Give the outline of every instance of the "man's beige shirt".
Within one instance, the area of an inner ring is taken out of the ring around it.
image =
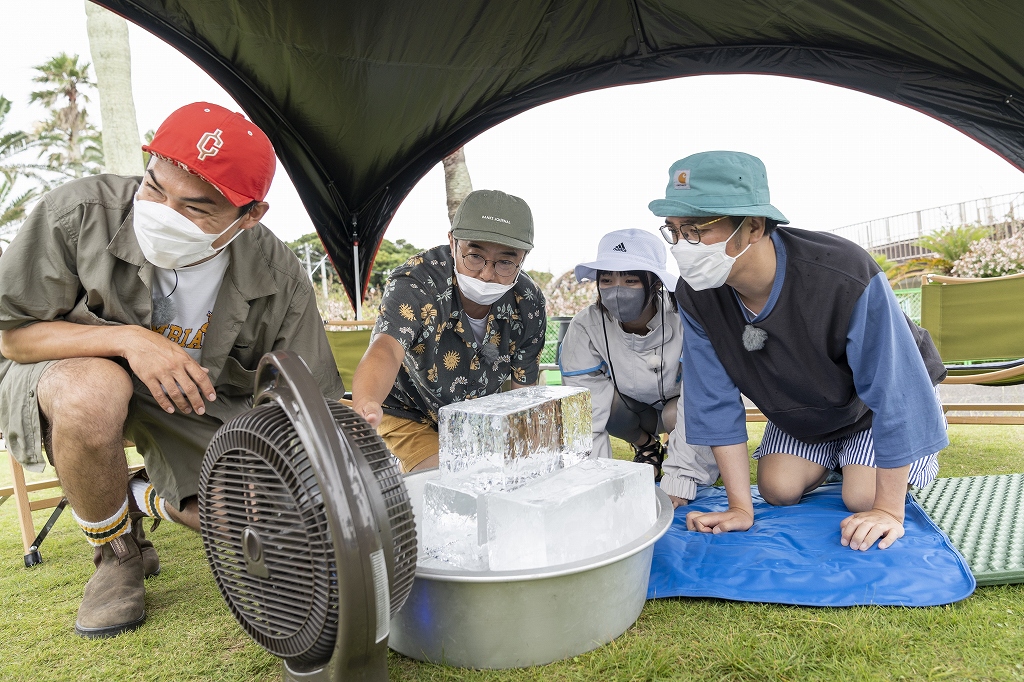
[[[133,230],[132,201],[142,178],[104,175],[74,180],[44,195],[0,259],[0,332],[40,321],[62,320],[88,325],[134,325],[151,328],[153,265],[146,261]],[[294,253],[261,224],[236,237],[227,248],[231,259],[218,295],[203,346],[201,365],[207,368],[219,397],[207,407],[207,414],[226,422],[251,404],[256,366],[264,353],[279,349],[291,350],[304,359],[327,398],[341,398],[343,386],[328,343],[311,285]],[[0,426],[12,454],[32,471],[43,468],[35,387],[47,363],[20,365],[0,356]]]

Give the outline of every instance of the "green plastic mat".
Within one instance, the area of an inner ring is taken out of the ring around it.
[[[928,486],[912,493],[931,518],[949,537],[952,543],[966,559],[979,585],[1024,583],[1024,474],[1001,475],[954,478],[938,478]]]

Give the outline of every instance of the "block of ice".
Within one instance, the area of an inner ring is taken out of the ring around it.
[[[531,481],[512,491],[491,492],[486,496],[487,562],[490,570],[518,570],[551,566],[586,559],[623,546],[645,533],[655,523],[657,512],[653,478],[647,465],[615,460],[588,460],[577,465]]]
[[[439,411],[439,464],[442,475],[489,466],[502,469],[507,481],[513,484],[577,463],[588,456],[592,449],[592,416],[589,390],[572,387],[553,386],[525,388],[444,406]]]
[[[419,526],[420,563],[426,565],[435,560],[443,565],[454,566],[468,570],[487,570],[486,493],[500,487],[503,482],[502,472],[495,467],[442,476],[426,483],[423,494],[423,519]]]

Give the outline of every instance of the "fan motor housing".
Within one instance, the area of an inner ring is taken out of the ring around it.
[[[412,508],[395,460],[370,425],[352,410],[338,402],[326,401],[305,364],[293,352],[277,351],[262,358],[257,373],[254,407],[224,424],[211,440],[202,465],[199,490],[200,526],[207,558],[220,591],[241,627],[264,649],[284,659],[286,679],[387,679],[386,655],[390,618],[402,606],[411,589],[416,565],[416,539]]]

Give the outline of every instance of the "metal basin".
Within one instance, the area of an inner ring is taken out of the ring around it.
[[[407,602],[391,621],[390,648],[411,658],[462,667],[500,669],[546,664],[591,650],[616,638],[636,621],[645,603],[654,544],[669,528],[674,514],[669,497],[657,488],[658,518],[645,534],[620,549],[577,562],[544,568],[515,571],[474,572],[457,569],[417,568],[415,580]],[[422,516],[422,502],[425,483],[438,475],[437,469],[405,476],[417,523]]]

